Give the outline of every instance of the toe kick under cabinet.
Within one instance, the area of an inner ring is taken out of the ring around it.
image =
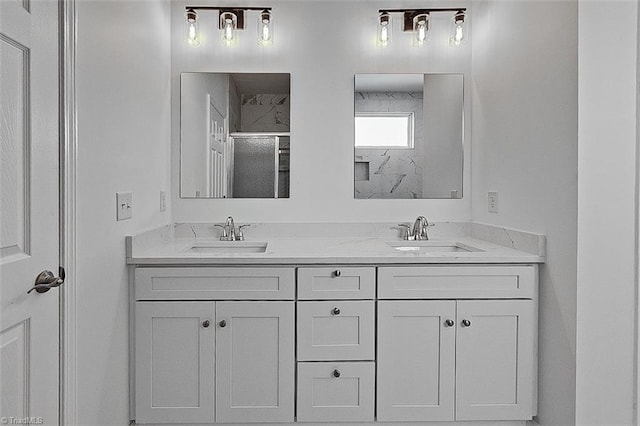
[[[132,267],[132,336],[131,417],[138,424],[172,424],[334,422],[390,422],[531,420],[537,411],[537,309],[538,265],[431,265],[297,266],[212,266]]]

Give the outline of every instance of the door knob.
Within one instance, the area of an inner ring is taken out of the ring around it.
[[[208,328],[210,326],[210,322],[209,320],[205,320],[202,324],[202,325],[204,328]]]
[[[471,321],[467,319],[465,319],[462,321],[462,325],[465,327],[469,327],[471,325]]]
[[[335,378],[339,378],[341,375],[340,371],[338,369],[334,369],[332,373]]]
[[[222,320],[219,322],[219,326],[223,328],[226,327],[227,323],[226,320]]]
[[[448,327],[453,327],[454,325],[454,321],[450,319],[446,319],[448,320],[445,320],[445,326]]]
[[[341,271],[339,270],[335,270],[333,273],[334,277],[340,277],[341,275]]]
[[[340,308],[336,307],[335,306],[332,310],[332,314],[335,315],[340,315],[341,311]]]
[[[37,276],[33,286],[27,291],[27,294],[31,293],[34,289],[38,293],[44,293],[48,291],[53,287],[57,287],[64,283],[65,275],[64,268],[60,267],[59,270],[59,277],[54,276],[54,275],[51,271],[45,270],[43,271]]]

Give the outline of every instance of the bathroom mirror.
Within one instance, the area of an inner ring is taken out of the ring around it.
[[[182,73],[180,91],[180,123],[181,127],[180,164],[180,197],[185,198],[289,198],[290,110],[290,74],[278,73]]]
[[[354,102],[355,110],[355,153],[354,162],[355,198],[361,199],[461,198],[463,181],[463,146],[464,124],[463,74],[357,74],[355,78]]]

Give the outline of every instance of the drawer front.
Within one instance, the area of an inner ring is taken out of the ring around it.
[[[297,339],[298,359],[305,361],[336,360],[374,360],[375,307],[373,301],[339,301],[321,302],[313,301],[311,302],[299,302],[297,313]]]
[[[293,268],[223,268],[186,267],[182,268],[135,268],[135,300],[197,300],[201,299],[220,300],[293,300],[295,296],[295,274]]]
[[[338,267],[306,268],[298,268],[298,298],[302,300],[325,299],[369,299],[373,300],[375,297],[375,267]]]
[[[297,410],[297,422],[333,422],[374,421],[374,362],[350,363],[333,363],[329,362],[313,363],[299,362],[298,367]]]
[[[466,299],[481,298],[513,298],[532,299],[537,292],[537,266],[528,265],[526,266],[456,266],[450,267],[436,266],[414,267],[381,267],[378,271],[378,299],[425,299],[458,298]]]

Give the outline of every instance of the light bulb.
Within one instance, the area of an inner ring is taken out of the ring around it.
[[[427,13],[416,15],[413,19],[413,23],[414,39],[416,46],[422,46],[429,42],[429,23],[430,15]]]
[[[187,40],[189,45],[194,46],[198,46],[200,43],[200,35],[198,29],[197,19],[197,15],[195,11],[191,9],[187,10]]]
[[[453,21],[453,25],[452,34],[450,38],[450,44],[456,46],[461,45],[464,39],[464,28],[465,15],[464,11],[458,11],[454,16]]]
[[[235,41],[235,31],[237,27],[237,18],[235,14],[231,12],[223,12],[220,17],[221,26],[222,30],[222,40],[228,45],[232,45]]]
[[[258,45],[265,46],[271,44],[273,40],[272,15],[269,10],[263,10],[260,14],[258,21]]]
[[[386,12],[382,12],[379,16],[378,34],[377,41],[380,46],[386,46],[390,43],[391,39],[391,19],[390,15]]]

